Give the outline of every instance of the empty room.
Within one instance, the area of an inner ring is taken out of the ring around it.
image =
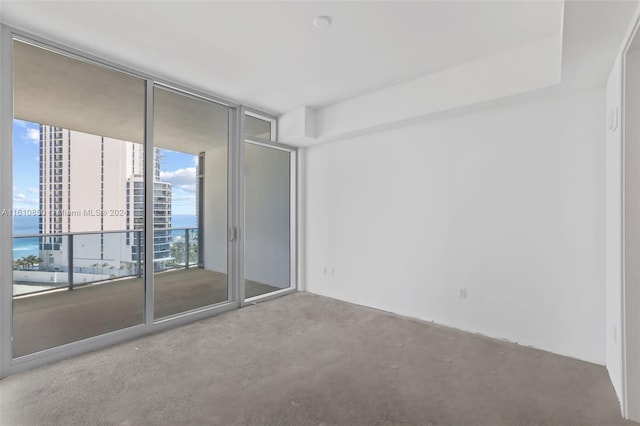
[[[3,0],[0,5],[0,425],[640,425],[640,4],[640,0],[442,1],[33,1]]]

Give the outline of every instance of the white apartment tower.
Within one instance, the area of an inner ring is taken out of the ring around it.
[[[119,140],[41,124],[40,129],[40,172],[39,204],[41,212],[39,228],[41,234],[48,236],[41,239],[40,255],[47,270],[68,270],[70,254],[73,249],[73,266],[77,269],[88,268],[96,264],[107,265],[114,269],[135,265],[138,261],[138,253],[142,250],[144,219],[144,149],[142,144]],[[169,250],[171,218],[171,184],[160,180],[160,158],[157,150],[154,160],[154,259],[156,263],[166,261],[169,257]],[[54,236],[61,233],[75,235],[71,236]]]

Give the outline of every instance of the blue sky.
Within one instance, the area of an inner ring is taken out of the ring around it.
[[[14,209],[38,209],[39,163],[39,128],[38,124],[19,120],[13,120],[13,136],[14,140],[13,149],[13,191]]]
[[[184,214],[195,215],[196,191],[196,168],[198,156],[194,155],[163,149],[161,151],[161,164],[160,177],[162,181],[168,182],[172,183],[172,214]]]
[[[14,209],[38,209],[39,153],[39,124],[15,119],[13,123],[13,175],[14,179],[13,190]],[[161,169],[161,180],[172,183],[172,211],[173,215],[180,214],[195,215],[195,185],[197,156],[168,150],[162,150]]]

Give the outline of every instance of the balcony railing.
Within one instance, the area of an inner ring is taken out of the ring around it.
[[[13,274],[14,296],[59,289],[72,290],[76,287],[123,279],[142,277],[144,270],[144,232],[139,230],[121,230],[113,231],[42,234],[13,236]],[[201,250],[198,227],[154,229],[154,256],[154,272],[161,272],[201,265],[200,256]]]

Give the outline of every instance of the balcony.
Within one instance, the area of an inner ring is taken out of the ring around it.
[[[87,285],[142,276],[144,263],[137,255],[144,248],[144,232],[139,230],[112,231],[79,233],[55,233],[56,249],[50,244],[53,234],[15,236],[13,240],[14,252],[13,272],[14,282],[14,296],[21,296],[64,288],[71,290]],[[168,228],[154,230],[154,243],[162,245],[154,257],[154,271],[158,272],[195,267],[199,264],[199,241],[197,228]],[[20,257],[23,252],[29,254]],[[62,218],[55,218],[56,223]]]
[[[27,253],[28,247],[35,247],[35,254],[14,261],[13,334],[13,356],[17,357],[143,323],[144,319],[144,261],[136,256],[144,246],[144,232],[131,230],[94,233],[56,234],[58,251],[37,250],[53,236],[31,235],[14,237],[14,253]],[[227,301],[228,297],[227,273],[198,267],[199,258],[198,228],[171,228],[169,237],[166,230],[157,231],[153,237],[168,242],[162,246],[169,249],[158,253],[154,261],[154,302],[155,318],[158,319]],[[246,281],[246,297],[252,297],[279,289],[262,283]],[[91,253],[102,247],[117,247],[118,260],[96,259]]]

